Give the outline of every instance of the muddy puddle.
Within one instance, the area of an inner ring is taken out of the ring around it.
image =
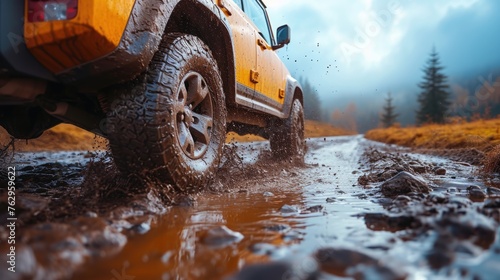
[[[428,155],[412,154],[408,151],[367,141],[360,136],[313,139],[308,140],[308,150],[304,167],[270,160],[267,143],[256,143],[232,145],[217,181],[200,195],[168,198],[174,206],[161,207],[158,193],[146,192],[131,199],[113,197],[104,209],[95,204],[68,218],[52,216],[40,221],[27,220],[25,228],[19,230],[23,258],[31,263],[20,276],[42,279],[55,278],[90,279],[378,279],[500,279],[500,193],[495,187],[497,179],[480,177],[477,166]],[[62,169],[55,179],[46,180],[48,187],[24,183],[28,190],[19,195],[34,196],[46,205],[56,189],[81,185],[90,156],[77,153],[20,155],[16,160],[25,182],[29,181],[33,157],[39,157],[36,171],[43,165],[48,170]],[[8,274],[0,272],[1,279],[21,279]],[[404,181],[390,185],[395,176]],[[55,161],[64,164],[62,168],[51,166]],[[69,183],[60,187],[58,177]],[[61,237],[48,238],[47,233]],[[54,234],[62,230],[67,234]]]

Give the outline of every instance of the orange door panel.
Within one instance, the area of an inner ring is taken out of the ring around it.
[[[245,17],[243,11],[232,1],[226,1],[223,1],[222,11],[225,12],[227,18],[230,24],[232,31],[236,66],[236,80],[239,85],[247,89],[247,95],[250,94],[249,90],[251,90],[253,96],[253,91],[255,91],[256,81],[260,78],[255,76],[257,69],[257,56],[254,42],[255,42],[256,35],[253,27]],[[220,2],[218,7],[221,7]]]
[[[270,45],[263,39],[259,35],[257,41],[257,60],[258,70],[262,80],[257,84],[256,91],[261,94],[278,103],[283,105],[284,101],[285,79],[283,75],[283,69],[284,67],[280,59]]]

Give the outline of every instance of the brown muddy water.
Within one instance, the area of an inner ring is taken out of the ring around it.
[[[237,157],[236,163],[223,169],[219,180],[206,191],[196,196],[179,198],[176,204],[157,211],[137,210],[136,202],[121,204],[117,201],[105,211],[87,209],[74,217],[59,220],[56,227],[49,221],[26,223],[26,228],[19,230],[25,250],[36,256],[30,258],[32,267],[24,268],[24,274],[17,277],[6,273],[2,265],[1,279],[49,278],[96,279],[405,279],[500,279],[500,191],[495,188],[498,178],[478,176],[478,167],[465,163],[427,155],[413,154],[406,150],[376,143],[355,136],[309,139],[304,167],[269,159],[269,146],[264,142],[233,145],[234,151],[225,157]],[[32,154],[17,155],[16,162],[21,174],[32,172],[33,159],[38,166],[63,161],[59,178],[75,181],[64,187],[81,184],[85,171],[74,177],[72,169],[83,170],[86,156],[76,153]],[[46,234],[58,235],[57,230],[68,230],[56,242],[39,237],[36,227],[48,228]],[[50,197],[51,186],[37,186],[30,196]],[[398,189],[388,185],[401,171],[409,175],[395,185],[410,187]],[[103,221],[101,235],[83,233],[90,228]],[[116,212],[134,213],[116,218]],[[75,223],[79,225],[77,232],[70,231]],[[83,244],[83,249],[75,249],[75,244]],[[47,264],[51,257],[58,260]],[[59,269],[60,273],[46,272]],[[73,243],[72,239],[84,240]]]

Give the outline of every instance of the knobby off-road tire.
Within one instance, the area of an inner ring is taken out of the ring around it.
[[[178,33],[173,33],[165,36],[146,73],[131,83],[121,87],[121,92],[115,93],[107,123],[110,146],[116,164],[120,171],[129,174],[147,175],[172,183],[178,192],[194,192],[204,187],[213,176],[219,163],[226,134],[226,109],[221,77],[217,64],[208,47],[196,36]]]
[[[297,161],[303,162],[306,148],[304,137],[304,114],[302,105],[299,100],[295,99],[292,105],[291,111],[288,118],[279,122],[272,132],[270,138],[270,146],[274,157],[282,159],[290,158]]]

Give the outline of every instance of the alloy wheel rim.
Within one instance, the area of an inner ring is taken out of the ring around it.
[[[196,72],[192,71],[184,76],[179,86],[176,99],[173,106],[174,110],[176,127],[176,135],[178,143],[185,155],[192,159],[199,159],[207,152],[212,134],[213,121],[214,113],[212,104],[212,100],[208,85],[202,75]]]

